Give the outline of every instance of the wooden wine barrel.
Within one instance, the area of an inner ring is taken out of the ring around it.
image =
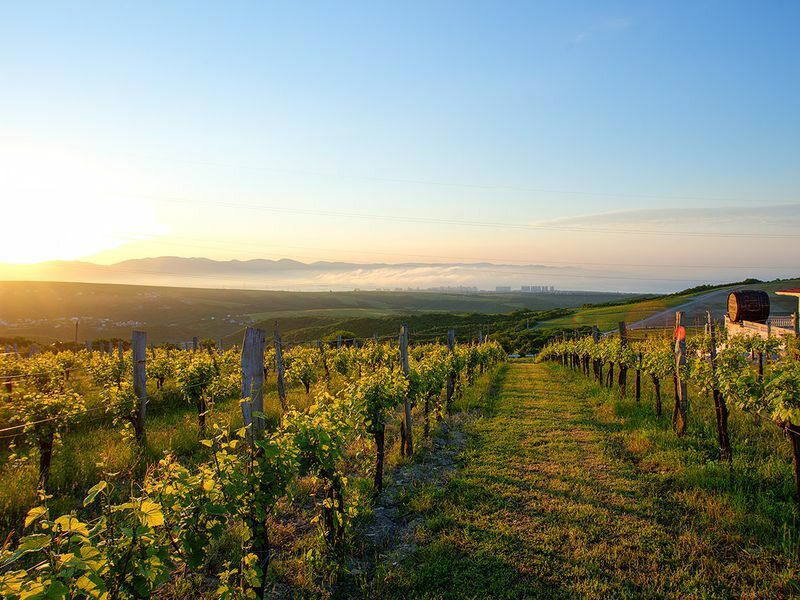
[[[758,290],[740,290],[731,292],[728,296],[727,304],[729,317],[732,322],[750,321],[760,323],[765,323],[769,317],[770,311],[770,303],[768,293]]]

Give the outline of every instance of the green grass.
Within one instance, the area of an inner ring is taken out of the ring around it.
[[[734,410],[730,424],[735,459],[730,467],[718,462],[710,401],[703,397],[692,398],[689,435],[679,440],[671,431],[667,416],[656,419],[647,393],[641,405],[600,388],[579,375],[556,366],[518,362],[511,365],[496,401],[488,403],[484,415],[466,426],[469,440],[462,467],[444,488],[424,487],[409,494],[409,519],[417,513],[426,519],[417,533],[418,550],[399,564],[382,566],[375,596],[405,598],[789,597],[798,594],[798,512],[794,501],[787,444],[775,427],[758,425]]]
[[[570,315],[542,322],[540,326],[549,328],[554,327],[575,327],[596,325],[603,331],[614,329],[620,321],[633,322],[643,319],[680,304],[689,300],[693,296],[674,296],[669,297],[647,300],[628,305],[597,307],[592,307],[581,309]]]

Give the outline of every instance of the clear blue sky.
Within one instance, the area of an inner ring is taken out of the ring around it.
[[[0,156],[6,159],[0,195],[20,202],[19,219],[32,218],[31,207],[52,203],[62,225],[82,226],[59,204],[102,209],[86,229],[119,219],[137,202],[144,213],[85,246],[45,248],[39,253],[0,256],[7,261],[92,255],[101,260],[167,253],[218,257],[281,256],[356,259],[361,251],[383,252],[400,261],[410,231],[417,253],[538,260],[585,257],[619,259],[620,248],[650,240],[641,237],[514,231],[351,217],[353,213],[528,224],[561,219],[578,227],[590,227],[597,213],[635,211],[605,218],[618,227],[750,231],[759,226],[797,229],[800,218],[800,2],[633,2],[219,3],[19,2],[0,4]],[[775,241],[773,262],[796,263],[796,241]],[[757,208],[764,218],[726,217],[730,206]],[[340,215],[310,215],[272,210],[278,205],[297,211],[326,210]],[[246,234],[248,247],[235,247],[235,236],[254,227],[261,232]],[[646,259],[655,263],[672,241],[666,239]],[[707,260],[723,260],[729,247],[724,241]],[[274,208],[259,210],[234,209],[231,204]],[[688,241],[690,251],[704,250],[699,241]],[[690,210],[685,220],[675,209]]]

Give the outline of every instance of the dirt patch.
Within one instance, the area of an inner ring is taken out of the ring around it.
[[[459,464],[459,457],[466,447],[466,436],[463,431],[464,421],[470,417],[458,414],[441,423],[429,446],[417,455],[414,462],[400,466],[391,472],[391,481],[375,504],[371,521],[361,526],[355,533],[354,553],[347,560],[347,575],[343,577],[335,592],[336,597],[348,598],[362,598],[372,585],[377,565],[396,565],[417,549],[415,531],[424,522],[421,516],[406,505],[406,500],[414,488],[429,485],[444,486]]]

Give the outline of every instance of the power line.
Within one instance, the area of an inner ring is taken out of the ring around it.
[[[108,194],[123,197],[141,198],[182,204],[218,206],[237,209],[266,211],[276,213],[372,220],[386,220],[398,222],[424,223],[468,227],[510,229],[533,231],[562,231],[580,233],[596,233],[620,235],[639,235],[677,237],[697,237],[763,239],[793,239],[800,238],[800,234],[755,233],[750,232],[680,231],[592,227],[579,227],[559,224],[553,222],[533,224],[464,220],[404,215],[394,215],[371,213],[361,213],[315,209],[307,209],[261,204],[257,205],[218,201],[210,201],[149,194],[112,191]],[[686,197],[685,200],[702,200],[698,197]],[[638,198],[648,198],[648,196],[634,196]]]
[[[312,216],[382,220],[486,228],[538,231],[547,230],[583,233],[597,233],[621,235],[653,235],[673,237],[704,237],[760,239],[793,239],[800,238],[800,234],[772,234],[766,233],[695,231],[677,231],[588,227],[562,226],[550,223],[530,224],[463,220],[403,215],[392,215],[372,213],[360,213],[313,209],[301,209],[270,205],[252,205],[229,202],[194,200],[164,197],[158,199],[169,202],[221,206],[230,208]],[[146,195],[131,194],[136,197],[154,198]]]
[[[693,194],[682,195],[574,190],[570,189],[490,183],[460,182],[407,177],[386,176],[280,167],[264,164],[231,163],[223,161],[201,160],[172,155],[159,155],[159,160],[206,167],[210,166],[223,168],[251,170],[290,174],[306,177],[310,176],[365,181],[471,189],[564,195],[574,196],[657,200],[678,201],[735,202],[751,205],[761,200],[751,198],[728,196],[709,196]],[[107,148],[103,153],[116,153],[122,155],[145,157],[151,160],[154,156],[153,152],[144,153],[116,148]]]

